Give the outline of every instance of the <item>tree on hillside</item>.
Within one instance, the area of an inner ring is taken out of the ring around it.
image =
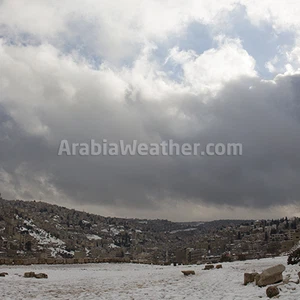
[[[297,264],[300,262],[300,248],[297,249],[291,253],[288,257],[287,263],[292,265]]]

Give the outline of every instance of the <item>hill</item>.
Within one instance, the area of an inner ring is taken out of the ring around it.
[[[213,222],[179,223],[163,220],[130,219],[105,217],[59,206],[42,202],[0,199],[0,248],[3,256],[14,257],[76,257],[128,257],[132,259],[166,260],[166,250],[170,256],[175,255],[176,250],[193,245],[198,236],[212,226]],[[218,226],[223,226],[225,222],[217,222]],[[233,221],[226,221],[227,225]]]

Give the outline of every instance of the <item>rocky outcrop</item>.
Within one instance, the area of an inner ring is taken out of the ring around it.
[[[222,267],[221,263],[220,265],[219,263],[217,266],[216,264],[216,269],[221,269]]]
[[[259,274],[255,272],[253,273],[244,273],[244,285],[248,285],[246,284],[251,283],[255,281],[256,277]]]
[[[281,264],[267,269],[262,272],[261,274],[256,276],[256,284],[261,287],[272,284],[278,283],[282,281],[283,280],[283,276],[282,274],[285,269],[285,266]]]
[[[267,288],[266,291],[267,297],[272,298],[278,295],[279,295],[279,291],[278,287],[275,286],[271,286]]]

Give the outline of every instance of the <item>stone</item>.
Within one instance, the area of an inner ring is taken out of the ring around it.
[[[209,270],[214,269],[214,265],[210,264],[206,265],[205,264],[204,270]]]
[[[25,272],[24,275],[24,277],[29,278],[34,278],[35,276],[35,272]]]
[[[257,274],[255,278],[255,283],[257,286],[260,279],[260,274]]]
[[[290,280],[290,274],[288,274],[283,280],[283,284],[288,284]]]
[[[264,286],[281,282],[283,279],[282,273],[285,269],[285,266],[281,264],[267,269],[262,272],[256,280],[257,285],[261,287]]]
[[[279,295],[279,289],[275,286],[269,286],[266,290],[267,297],[272,298],[278,295]]]
[[[0,275],[0,277],[4,277],[9,274],[5,272],[1,272]]]
[[[216,264],[216,269],[221,269],[222,267],[221,263],[220,265],[219,263],[217,266]]]
[[[181,271],[185,276],[194,275],[195,275],[195,271],[193,270],[183,270],[185,271]]]
[[[48,278],[48,275],[45,273],[37,273],[39,274],[35,274],[35,278],[39,278],[37,279],[44,278]]]
[[[259,273],[253,272],[255,273],[244,273],[244,285],[248,285],[246,284],[250,283],[254,282],[258,274]]]

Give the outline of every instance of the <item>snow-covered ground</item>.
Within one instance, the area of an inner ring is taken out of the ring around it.
[[[262,270],[280,263],[286,264],[287,257],[285,257],[229,263],[223,263],[223,269],[204,271],[203,265],[183,266],[158,266],[130,264],[95,264],[73,265],[44,265],[22,266],[0,266],[0,272],[9,272],[8,276],[0,278],[0,299],[100,299],[121,300],[125,299],[134,300],[182,299],[191,300],[201,299],[210,300],[220,299],[225,300],[267,299],[265,292],[267,288],[260,288],[252,284],[243,286],[243,272],[262,271]],[[300,285],[290,283],[281,287],[280,299],[293,300],[300,300]],[[24,278],[23,274],[28,271],[43,272],[48,273],[49,279]],[[297,274],[300,270],[300,266],[287,266],[284,276],[291,275],[291,279],[297,281]],[[184,276],[180,270],[195,270],[196,275]]]

